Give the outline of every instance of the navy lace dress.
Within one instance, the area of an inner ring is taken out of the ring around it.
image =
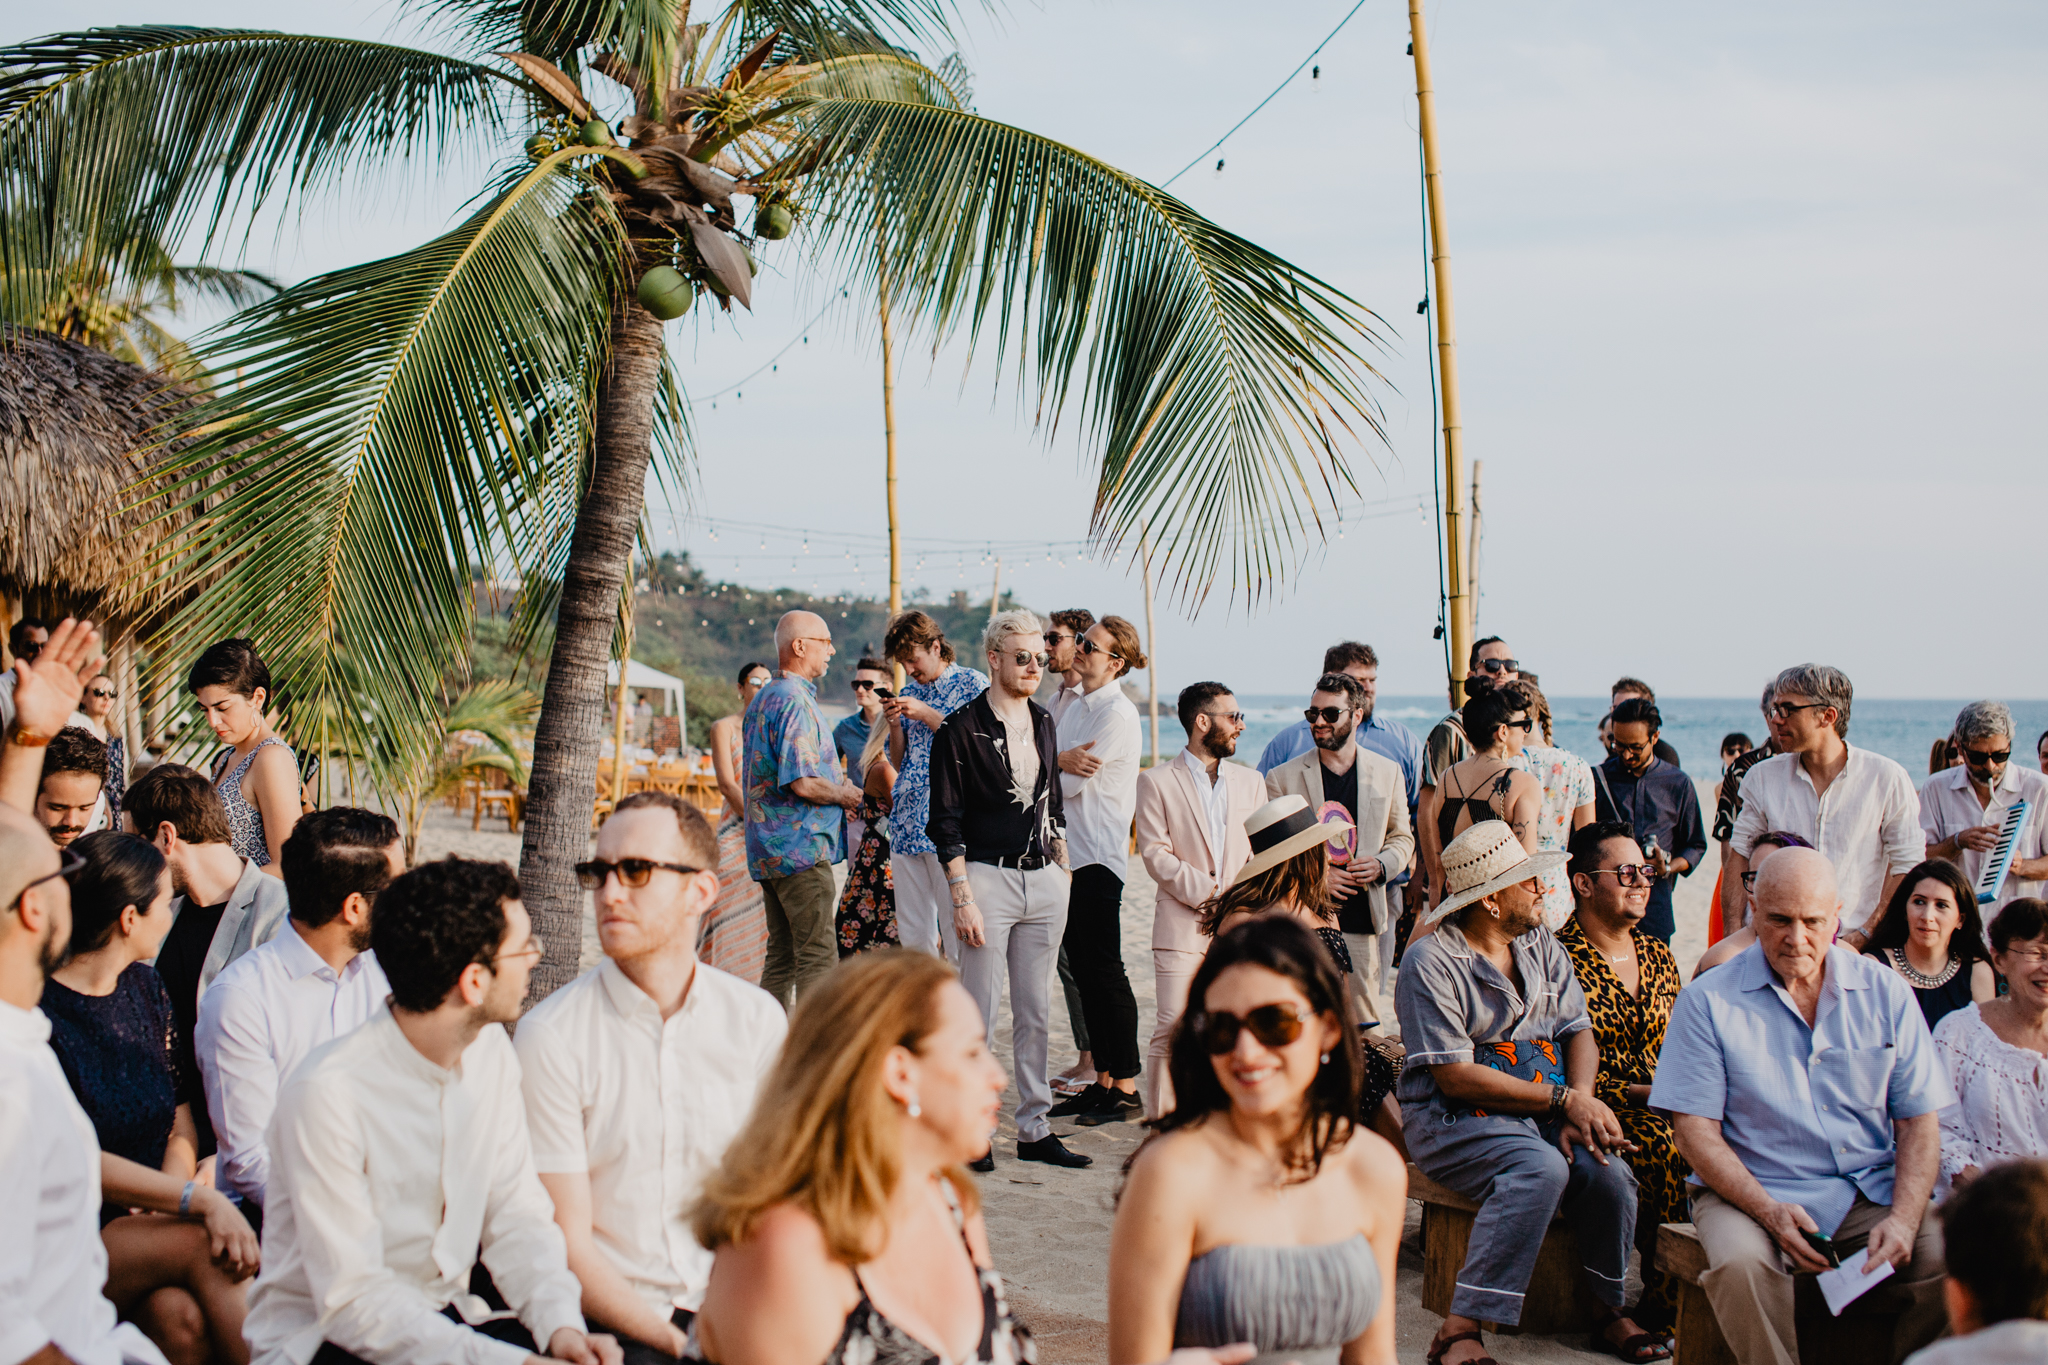
[[[196,1082],[174,1063],[172,1006],[169,993],[152,967],[136,962],[123,971],[110,995],[85,996],[54,979],[47,980],[40,1004],[51,1025],[50,1043],[78,1100],[94,1124],[101,1150],[161,1170],[178,1103],[193,1102]],[[126,1211],[118,1206],[102,1205],[102,1225]]]

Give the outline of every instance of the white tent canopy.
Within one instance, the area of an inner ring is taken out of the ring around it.
[[[629,660],[627,676],[627,687],[637,692],[661,692],[664,698],[663,715],[682,715],[684,710],[685,683],[679,678],[656,669],[637,660]],[[607,665],[607,688],[616,692],[619,680],[618,662],[614,660]]]

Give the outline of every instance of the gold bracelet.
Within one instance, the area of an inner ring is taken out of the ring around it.
[[[52,740],[53,736],[41,735],[21,726],[17,720],[9,736],[9,741],[21,747],[28,748],[46,747]]]

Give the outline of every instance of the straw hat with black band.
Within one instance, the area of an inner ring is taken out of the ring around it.
[[[1478,822],[1456,836],[1443,850],[1440,858],[1447,893],[1441,903],[1421,918],[1425,928],[1504,888],[1515,885],[1568,862],[1569,854],[1558,850],[1529,854],[1508,824],[1498,820]]]
[[[1319,821],[1302,794],[1290,793],[1272,799],[1245,818],[1244,825],[1254,856],[1235,874],[1233,885],[1240,884],[1289,859],[1337,833],[1352,830],[1351,822],[1340,819]]]

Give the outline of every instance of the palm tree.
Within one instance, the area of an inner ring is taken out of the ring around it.
[[[392,753],[428,745],[440,674],[463,655],[476,579],[519,569],[533,585],[530,621],[554,606],[556,632],[537,736],[520,871],[542,935],[575,942],[580,907],[571,869],[588,835],[609,656],[649,472],[686,477],[686,409],[661,328],[635,292],[662,265],[709,285],[721,309],[751,301],[750,256],[794,224],[820,270],[866,288],[886,263],[891,313],[939,338],[994,338],[999,368],[1011,349],[1045,431],[1074,403],[1101,470],[1091,523],[1105,554],[1128,552],[1142,523],[1184,595],[1264,593],[1303,552],[1322,505],[1353,486],[1344,443],[1380,432],[1370,391],[1374,317],[1330,285],[1211,223],[1162,191],[1072,148],[974,113],[908,46],[948,41],[949,0],[734,0],[708,24],[690,23],[689,0],[434,0],[468,51],[455,56],[379,43],[247,31],[154,27],[61,34],[0,51],[0,317],[30,314],[48,301],[40,269],[67,257],[127,266],[143,236],[225,250],[254,213],[283,213],[315,191],[468,146],[501,158],[465,219],[416,249],[307,280],[224,323],[204,356],[241,379],[181,427],[193,444],[168,472],[197,520],[153,569],[193,588],[153,653],[177,660],[218,634],[259,635],[285,690],[320,727],[299,743]],[[628,94],[633,112],[614,130],[595,120],[586,84],[595,72]],[[363,741],[372,723],[407,738],[378,747]],[[575,969],[543,963],[543,992]],[[754,200],[748,234],[735,197]]]
[[[408,766],[402,777],[401,815],[406,865],[414,864],[426,811],[433,801],[448,798],[466,779],[489,772],[503,772],[516,788],[527,781],[527,770],[520,753],[520,739],[540,704],[528,690],[500,678],[476,682],[441,707],[439,730],[426,747],[408,745],[399,760]]]

